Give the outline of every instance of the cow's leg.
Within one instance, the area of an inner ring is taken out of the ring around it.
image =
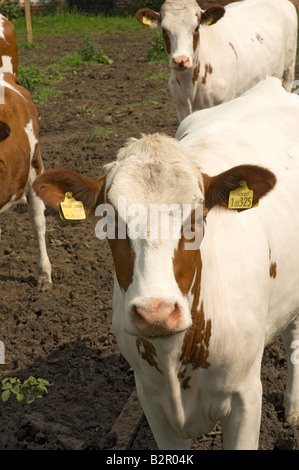
[[[221,421],[223,432],[223,448],[226,450],[256,450],[258,446],[261,417],[262,395],[262,387],[260,379],[255,373],[254,376],[250,375],[247,380],[243,381],[242,389],[234,393],[231,402],[231,412]]]
[[[45,238],[46,228],[45,218],[44,213],[45,207],[43,202],[36,194],[32,188],[32,180],[35,179],[30,177],[28,184],[29,184],[27,197],[29,210],[30,220],[37,240],[38,246],[39,257],[38,266],[38,286],[40,290],[44,290],[51,287],[52,283],[51,274],[51,265],[48,257]]]
[[[299,347],[299,314],[297,314],[296,318],[292,321],[283,334],[283,340],[287,355],[287,366],[288,370],[286,388],[284,401],[285,417],[286,422],[292,425],[299,425],[299,352],[295,349]]]
[[[152,399],[151,394],[146,392],[141,385],[138,384],[138,380],[136,377],[136,384],[139,400],[143,409],[159,450],[186,450],[190,449],[190,441],[187,439],[183,439],[171,425],[165,415],[163,408]]]

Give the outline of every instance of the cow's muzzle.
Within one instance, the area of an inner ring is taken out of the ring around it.
[[[183,56],[172,57],[172,68],[176,70],[185,70],[189,68],[190,68],[191,65],[189,57]]]
[[[148,299],[141,305],[135,305],[132,307],[130,312],[132,324],[141,335],[145,337],[152,337],[165,336],[177,333],[185,329],[183,325],[184,323],[181,305],[176,302],[174,303],[163,299]]]

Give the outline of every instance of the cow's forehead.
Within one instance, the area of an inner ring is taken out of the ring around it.
[[[106,185],[109,200],[116,208],[119,196],[125,196],[128,204],[134,204],[138,203],[146,205],[153,204],[179,204],[179,205],[196,203],[203,198],[201,190],[201,176],[199,171],[195,168],[191,158],[181,145],[174,139],[157,134],[144,136],[140,139],[130,139],[125,147],[119,151],[117,162],[111,166],[107,174]]]
[[[161,8],[161,11],[177,11],[182,10],[186,8],[193,8],[198,10],[199,6],[196,0],[166,0],[163,4]]]
[[[168,23],[172,21],[189,21],[187,22],[197,21],[201,10],[200,9],[196,1],[192,0],[188,1],[189,0],[180,0],[172,1],[170,0],[165,2],[162,6],[160,11],[161,15],[162,25],[165,21]]]
[[[186,2],[182,1],[180,2],[175,2],[174,5],[170,2],[165,2],[161,9],[161,27],[169,32],[177,33],[183,27],[192,30],[198,25],[198,20],[200,16],[200,9],[196,2]]]

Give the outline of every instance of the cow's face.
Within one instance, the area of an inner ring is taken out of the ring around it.
[[[197,256],[202,236],[202,208],[203,194],[198,176],[191,169],[180,145],[175,140],[156,135],[132,142],[129,147],[124,150],[118,162],[109,169],[106,180],[106,203],[111,204],[116,220],[110,220],[119,229],[115,236],[112,229],[109,243],[112,251],[118,283],[123,295],[124,315],[124,327],[128,333],[145,337],[164,336],[183,331],[191,325],[189,294],[196,272],[200,268]]]
[[[169,336],[185,330],[193,323],[197,325],[202,306],[200,302],[201,274],[202,267],[200,250],[203,233],[203,217],[217,205],[227,211],[230,191],[237,189],[242,181],[246,181],[249,188],[253,191],[252,204],[257,204],[260,198],[274,187],[276,179],[270,171],[257,166],[245,165],[238,166],[216,176],[211,177],[200,172],[196,155],[187,153],[175,139],[156,134],[130,140],[120,151],[116,162],[106,166],[106,175],[94,181],[69,170],[48,170],[35,180],[33,188],[46,204],[58,209],[67,192],[71,192],[74,198],[83,202],[87,214],[92,211],[101,218],[97,224],[96,231],[97,238],[108,238],[114,260],[117,284],[118,300],[122,304],[117,310],[123,312],[122,325],[129,334],[150,338]]]
[[[165,46],[169,59],[169,64],[172,69],[183,71],[193,67],[198,51],[200,40],[200,29],[203,25],[208,26],[215,24],[225,14],[225,9],[220,6],[211,7],[204,11],[202,11],[195,0],[180,0],[176,1],[172,0],[168,0],[162,5],[160,13],[153,12],[152,10],[146,9],[139,10],[136,15],[137,20],[145,26],[153,28],[159,26],[162,30]]]

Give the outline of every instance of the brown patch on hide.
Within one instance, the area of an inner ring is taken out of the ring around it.
[[[155,358],[156,354],[156,351],[154,346],[147,340],[143,338],[139,337],[136,340],[137,351],[142,358],[143,359],[147,361],[149,365],[155,367],[159,373],[163,374],[161,370],[159,368]],[[141,350],[141,346],[143,346],[144,350],[144,351]]]

